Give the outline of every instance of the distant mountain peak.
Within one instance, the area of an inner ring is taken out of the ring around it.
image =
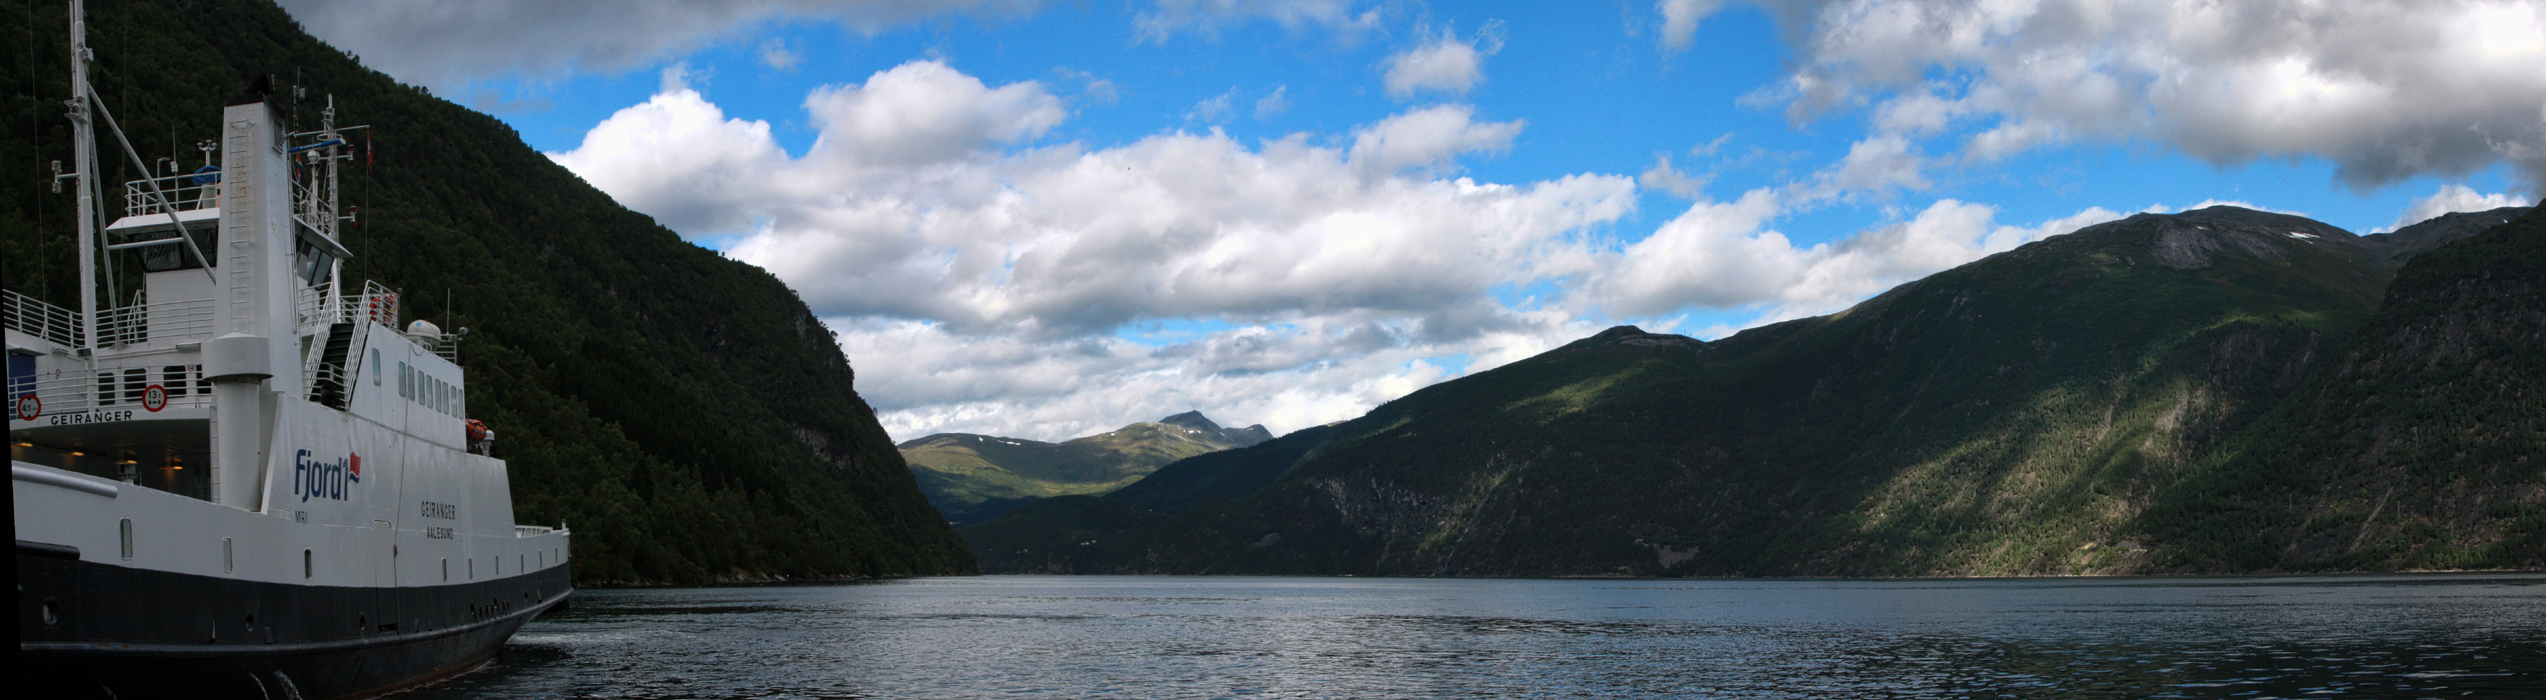
[[[1158,421],[1159,423],[1216,432],[1222,429],[1219,425],[1207,418],[1200,411],[1196,410],[1169,416]]]
[[[1701,341],[1682,335],[1649,333],[1633,325],[1620,325],[1608,329],[1587,338],[1575,341],[1559,348],[1558,351],[1569,351],[1621,345],[1640,347],[1678,347],[1695,348],[1705,344]]]

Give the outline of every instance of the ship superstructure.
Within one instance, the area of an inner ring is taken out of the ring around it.
[[[346,259],[336,175],[351,151],[329,105],[317,130],[294,134],[265,89],[235,97],[220,115],[217,167],[123,183],[116,221],[98,227],[97,129],[102,125],[147,174],[88,83],[80,3],[72,2],[74,167],[59,177],[79,203],[80,301],[69,310],[11,290],[0,303],[6,338],[21,651],[29,680],[62,692],[101,697],[354,697],[385,692],[474,668],[525,622],[570,596],[568,531],[514,523],[505,462],[471,451],[467,381],[456,360],[460,338],[419,320],[401,328],[399,294],[374,282],[355,287],[341,277]],[[140,289],[117,288],[137,275]]]

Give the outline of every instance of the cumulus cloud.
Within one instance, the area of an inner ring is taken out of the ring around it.
[[[1976,160],[2001,158],[2039,146],[2079,140],[2149,140],[2226,167],[2262,158],[2317,157],[2335,163],[2337,180],[2355,189],[2375,188],[2421,174],[2460,176],[2507,161],[2534,187],[2546,178],[2546,8],[2533,0],[2358,0],[2347,2],[2175,2],[2171,0],[2052,0],[1970,3],[1957,0],[1758,0],[1783,22],[1802,56],[1782,87],[1762,94],[1785,103],[1798,120],[1864,105],[1881,134],[1914,137],[1967,128],[1962,154]],[[1721,4],[1702,0],[1662,0],[1665,47],[1684,47],[1699,21]]]
[[[1653,317],[1695,308],[1763,307],[1762,322],[1829,313],[1897,285],[2033,241],[2123,217],[2100,207],[2027,227],[1995,224],[1995,207],[1949,199],[1937,201],[1907,221],[1881,226],[1834,242],[1802,246],[1767,225],[1790,203],[1774,189],[1760,188],[1729,202],[1701,201],[1642,241],[1631,244],[1597,265],[1578,304],[1621,317]]]
[[[1476,121],[1467,106],[1437,106],[1396,115],[1356,130],[1350,147],[1322,146],[1306,133],[1250,146],[1220,134],[1163,133],[1110,149],[1031,142],[1068,116],[1048,89],[1033,81],[991,86],[939,62],[918,61],[809,95],[804,106],[820,136],[800,157],[777,148],[765,122],[733,119],[682,81],[597,125],[574,151],[549,154],[634,209],[652,214],[688,236],[739,236],[726,252],[783,278],[832,324],[861,370],[861,387],[896,434],[953,429],[1058,439],[1197,408],[1229,422],[1263,422],[1287,430],[1346,418],[1426,384],[1538,352],[1597,329],[1560,312],[1503,308],[1490,294],[1496,287],[1580,274],[1589,255],[1581,231],[1616,221],[1633,207],[1636,185],[1626,176],[1579,175],[1512,186],[1430,176],[1462,155],[1508,148],[1520,124]],[[1126,341],[1143,323],[1200,321],[1217,329],[1172,343]]]
[[[786,155],[773,142],[767,122],[726,119],[722,111],[688,86],[683,71],[677,66],[664,72],[664,90],[643,104],[624,109],[587,132],[580,148],[551,157],[622,202],[646,202],[645,212],[673,229],[697,235],[740,233],[751,221],[752,188],[760,183],[773,166],[783,163]]]
[[[1101,336],[1139,319],[1218,318],[1252,321],[1303,313],[1322,323],[1339,318],[1396,319],[1399,338],[1467,338],[1514,323],[1484,299],[1494,285],[1525,281],[1574,256],[1570,232],[1619,218],[1632,206],[1634,183],[1625,177],[1584,175],[1517,186],[1429,178],[1462,155],[1507,148],[1521,124],[1475,121],[1466,106],[1438,106],[1396,115],[1357,130],[1350,149],[1314,145],[1305,133],[1251,147],[1219,134],[1169,133],[1108,149],[1026,143],[1068,115],[1037,82],[990,86],[941,63],[922,60],[877,73],[862,84],[821,88],[805,101],[820,136],[806,154],[792,158],[773,145],[766,123],[732,119],[685,85],[621,112],[596,127],[576,150],[550,155],[628,205],[693,236],[747,234],[727,252],[781,275],[823,315],[924,320],[949,333],[1059,339]]]
[[[922,322],[871,318],[830,319],[846,351],[858,364],[860,394],[879,407],[882,423],[898,441],[936,432],[972,432],[1058,441],[1193,409],[1230,424],[1261,423],[1279,433],[1356,417],[1383,403],[1429,385],[1532,355],[1597,331],[1597,327],[1547,314],[1519,317],[1513,328],[1450,342],[1393,342],[1386,324],[1312,322],[1296,326],[1256,326],[1219,331],[1185,342],[1154,347],[1117,338],[1050,340],[959,335]],[[1461,355],[1473,358],[1464,366],[1443,358]],[[1266,369],[1230,370],[1230,364]]]
[[[1441,168],[1461,155],[1483,152],[1498,152],[1508,149],[1525,124],[1521,121],[1501,122],[1479,122],[1474,120],[1472,107],[1460,104],[1436,106],[1392,116],[1382,121],[1356,130],[1350,159],[1367,173],[1386,176],[1410,168]]]
[[[930,16],[961,12],[984,17],[1017,17],[1038,9],[1043,0],[737,0],[714,2],[675,0],[627,0],[616,2],[519,2],[508,0],[281,0],[286,10],[313,34],[335,46],[357,53],[366,64],[404,81],[449,90],[475,80],[509,74],[554,75],[573,70],[619,70],[639,67],[733,36],[758,24],[784,19],[833,21],[868,34]]]
[[[1471,39],[1462,40],[1453,32],[1445,32],[1422,45],[1390,56],[1385,62],[1388,66],[1383,83],[1392,96],[1411,97],[1418,88],[1463,95],[1483,80],[1482,58],[1498,52],[1503,44],[1502,31],[1500,22],[1490,22]]]
[[[2391,225],[2377,230],[2381,232],[2391,231],[2450,213],[2487,211],[2495,208],[2533,206],[2535,202],[2511,193],[2482,193],[2462,184],[2445,184],[2431,195],[2414,200],[2405,212]]]

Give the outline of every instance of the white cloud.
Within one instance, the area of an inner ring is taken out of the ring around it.
[[[792,71],[802,62],[803,56],[801,52],[791,47],[783,38],[772,38],[762,42],[758,55],[759,60],[764,66],[781,71]]]
[[[937,61],[911,62],[873,75],[861,86],[838,86],[818,90],[806,99],[806,107],[823,125],[815,150],[829,157],[849,159],[862,167],[908,165],[936,162],[976,152],[981,149],[1039,136],[1068,117],[1060,100],[1033,81],[1012,84],[994,89]]]
[[[1287,96],[1287,86],[1278,86],[1273,92],[1256,101],[1254,109],[1255,118],[1259,120],[1266,120],[1286,112],[1290,106],[1290,102]]]
[[[1410,168],[1441,168],[1461,155],[1482,152],[1498,152],[1508,149],[1523,127],[1524,122],[1478,122],[1473,120],[1473,109],[1466,105],[1453,104],[1436,106],[1400,114],[1356,130],[1350,158],[1367,173],[1385,176]]]
[[[1543,314],[1524,318],[1512,329],[1444,343],[1373,338],[1395,332],[1384,324],[1311,324],[1295,327],[1246,327],[1216,332],[1184,343],[1153,347],[1114,338],[1045,340],[957,335],[919,322],[866,318],[828,320],[841,334],[843,350],[858,364],[860,394],[881,408],[879,417],[897,441],[937,432],[972,432],[1057,441],[1197,409],[1223,424],[1262,424],[1279,433],[1356,417],[1383,403],[1429,385],[1532,355],[1599,330],[1596,326]],[[1465,353],[1474,359],[1465,369],[1439,359]],[[1231,369],[1230,363],[1264,369]]]
[[[1268,20],[1294,30],[1311,27],[1331,28],[1349,37],[1377,30],[1382,25],[1382,8],[1360,9],[1358,0],[1156,0],[1156,10],[1142,13],[1135,19],[1136,29],[1145,38],[1163,42],[1179,29],[1191,29],[1209,33],[1229,24],[1250,20]]]
[[[1186,112],[1185,119],[1189,122],[1214,123],[1224,121],[1228,116],[1237,92],[1237,88],[1233,88],[1215,97],[1201,101]]]
[[[1482,59],[1499,51],[1502,44],[1502,31],[1500,22],[1488,22],[1473,39],[1460,40],[1454,32],[1445,32],[1422,45],[1393,55],[1386,59],[1387,70],[1383,81],[1390,95],[1410,98],[1418,88],[1463,95],[1483,80]]]
[[[1639,175],[1638,182],[1642,187],[1669,192],[1685,199],[1696,200],[1702,198],[1704,188],[1713,178],[1706,175],[1690,175],[1675,168],[1669,156],[1665,154],[1657,156],[1655,165]]]
[[[681,69],[665,70],[663,82],[666,89],[643,104],[621,110],[588,132],[577,150],[550,156],[621,202],[645,202],[644,211],[673,229],[694,235],[737,234],[751,224],[751,190],[786,156],[771,139],[767,122],[726,119],[722,111],[687,86]]]
[[[712,2],[677,0],[627,0],[616,2],[520,2],[509,0],[280,0],[295,20],[320,39],[361,56],[365,64],[407,82],[452,92],[472,81],[504,75],[554,76],[574,70],[609,71],[636,68],[728,38],[762,23],[785,19],[832,21],[866,34],[927,17],[955,13],[989,17],[1018,17],[1038,9],[1043,0],[735,0]]]
[[[1067,115],[1040,84],[989,85],[937,62],[916,62],[875,74],[862,84],[820,88],[805,103],[820,138],[795,158],[776,148],[766,123],[732,119],[685,85],[610,117],[571,152],[550,154],[626,204],[693,236],[741,234],[727,254],[776,273],[834,324],[861,370],[861,387],[895,426],[1002,425],[1003,434],[1068,437],[1061,415],[1099,429],[1201,407],[1223,420],[1301,426],[1339,419],[1461,370],[1436,358],[1464,354],[1489,367],[1595,330],[1559,313],[1505,309],[1491,290],[1582,273],[1583,231],[1615,222],[1633,207],[1635,184],[1623,176],[1580,175],[1515,185],[1431,178],[1461,155],[1507,149],[1521,124],[1474,121],[1466,106],[1439,106],[1403,113],[1356,130],[1351,148],[1319,145],[1306,133],[1249,147],[1220,134],[1165,133],[1113,148],[1031,144]],[[1171,321],[1227,326],[1195,340],[1155,348],[1114,337],[1141,324]]]
[[[2354,0],[2343,2],[2116,0],[2044,0],[1971,3],[1958,0],[1761,0],[1795,37],[1802,56],[1782,87],[1757,96],[1785,102],[1799,119],[1858,105],[1870,107],[1878,134],[1923,137],[1969,125],[1963,156],[1977,160],[2002,158],[2039,146],[2079,140],[2149,140],[2226,167],[2268,157],[2319,157],[2336,164],[2336,179],[2357,190],[2378,187],[2420,174],[2459,176],[2507,161],[2534,187],[2546,179],[2546,39],[2546,8],[2535,0]],[[1712,1],[1665,0],[1655,6],[1664,19],[1664,47],[1683,47],[1698,21],[1721,6]]]
[[[2414,200],[2405,212],[2391,225],[2377,230],[2376,232],[2388,232],[2450,213],[2487,211],[2495,208],[2532,206],[2537,203],[2511,193],[2481,193],[2463,184],[2445,184],[2431,195]]]
[[[2100,207],[2027,227],[1996,225],[1994,207],[1947,199],[1935,202],[1908,221],[1878,227],[1832,243],[1801,246],[1767,225],[1790,204],[1774,190],[1762,187],[1731,202],[1701,201],[1651,235],[1600,261],[1578,305],[1597,308],[1615,317],[1657,317],[1694,307],[1726,308],[1759,307],[1766,310],[1759,323],[1833,312],[1893,286],[2047,237],[2122,217]]]
[[[1665,22],[1662,28],[1663,45],[1669,50],[1679,50],[1688,48],[1693,40],[1694,32],[1701,19],[1715,11],[1723,4],[1723,0],[1658,0],[1655,5]]]

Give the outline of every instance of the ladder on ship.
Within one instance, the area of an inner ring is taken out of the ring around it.
[[[347,410],[349,403],[348,383],[352,377],[346,362],[357,353],[356,331],[359,324],[351,322],[338,322],[329,326],[310,390],[310,400],[339,410]]]

